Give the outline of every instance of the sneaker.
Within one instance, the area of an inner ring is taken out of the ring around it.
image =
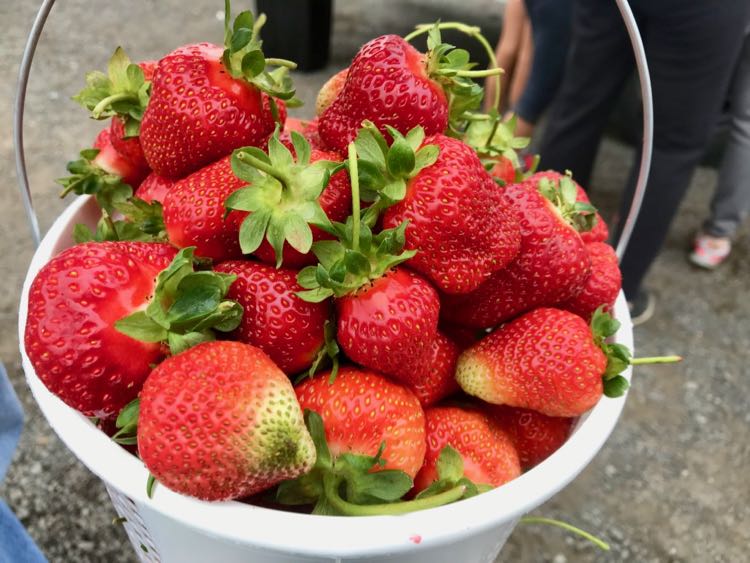
[[[642,324],[649,320],[653,315],[655,310],[656,300],[652,293],[646,290],[642,289],[633,299],[628,301],[628,306],[631,318],[632,325],[635,326]]]
[[[695,238],[693,251],[689,255],[690,261],[695,265],[707,269],[714,269],[724,262],[731,252],[731,239],[724,237],[715,237],[699,231]]]

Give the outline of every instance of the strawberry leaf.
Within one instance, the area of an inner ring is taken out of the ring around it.
[[[224,298],[237,276],[230,274],[195,270],[194,246],[180,250],[168,267],[158,275],[154,296],[145,311],[138,311],[115,322],[115,329],[133,338],[148,342],[167,342],[173,355],[199,343],[215,339],[215,331],[228,332],[238,327],[242,317],[242,307],[236,302]]]

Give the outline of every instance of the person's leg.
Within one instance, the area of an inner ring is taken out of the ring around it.
[[[510,83],[508,94],[508,106],[511,108],[515,107],[527,87],[530,73],[535,54],[534,44],[532,38],[532,28],[528,18],[524,24],[518,56],[512,79]]]
[[[549,168],[561,171],[570,169],[578,182],[587,188],[592,167],[605,125],[624,83],[634,66],[631,46],[619,12],[614,2],[598,0],[575,0],[573,7],[573,24],[570,49],[560,91],[551,108],[546,128],[539,149],[541,156],[541,169]]]
[[[510,83],[519,52],[524,25],[527,20],[527,16],[523,0],[508,0],[503,15],[501,34],[496,49],[496,55],[498,66],[506,71],[502,77],[502,87],[505,91]],[[485,84],[484,108],[489,111],[492,107],[496,89],[496,80],[488,79]],[[501,98],[499,111],[508,104]]]
[[[518,119],[518,124],[516,132],[519,136],[531,136],[535,125],[559,89],[565,66],[571,34],[572,0],[525,0],[531,28],[531,42],[533,46],[533,54],[529,75],[522,92],[519,97],[511,102]]]
[[[644,1],[632,3],[635,9],[641,9],[646,18],[646,50],[652,82],[654,105],[654,148],[649,179],[642,206],[629,243],[620,265],[623,275],[623,289],[629,300],[637,297],[643,278],[662,247],[671,223],[718,118],[741,46],[750,6],[745,0],[727,0],[718,4],[710,0],[678,1],[655,3]],[[623,218],[630,205],[630,197],[624,197],[621,212]]]
[[[744,45],[735,72],[729,100],[731,117],[729,139],[723,157],[719,173],[717,187],[711,203],[711,215],[704,225],[704,231],[713,237],[732,238],[736,231],[750,211],[750,34],[745,36]]]

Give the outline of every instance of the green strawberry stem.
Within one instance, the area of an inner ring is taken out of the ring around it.
[[[521,523],[528,524],[543,524],[558,527],[575,534],[587,540],[604,551],[609,551],[610,547],[609,544],[589,533],[581,529],[563,521],[544,517],[538,517],[526,516],[521,518]]]
[[[454,502],[462,498],[466,490],[466,486],[460,485],[440,494],[425,498],[392,503],[361,505],[350,503],[341,497],[338,490],[342,480],[335,475],[329,473],[324,476],[324,490],[327,501],[343,515],[354,516],[397,515],[437,507]]]
[[[107,110],[108,106],[115,102],[127,100],[136,103],[140,102],[137,94],[130,92],[122,92],[103,98],[91,111],[93,119],[99,119],[103,112]]]
[[[353,212],[352,217],[353,221],[352,228],[353,232],[352,249],[359,252],[360,226],[360,205],[359,182],[357,158],[357,151],[353,142],[348,145],[348,157],[352,199],[352,208]]]
[[[262,171],[268,175],[278,180],[282,185],[285,190],[289,191],[290,182],[289,178],[275,167],[274,166],[254,157],[246,152],[240,151],[235,153],[235,157],[242,162],[247,164]]]
[[[270,65],[283,67],[287,68],[291,70],[295,70],[298,66],[296,62],[285,59],[277,58],[266,58],[266,64]]]
[[[482,45],[488,56],[489,63],[488,70],[493,69],[498,69],[501,71],[496,74],[496,88],[493,101],[493,107],[499,107],[501,92],[501,81],[500,76],[504,71],[498,67],[497,61],[494,50],[486,39],[482,34],[480,28],[476,26],[470,26],[461,22],[440,22],[436,24],[418,24],[415,30],[404,37],[407,42],[418,36],[427,33],[437,25],[438,29],[455,29],[475,39]],[[465,75],[459,74],[463,76],[472,76],[470,75]]]
[[[682,356],[673,355],[671,356],[650,357],[632,358],[630,360],[630,364],[633,365],[656,364],[674,363],[679,362],[683,359]]]

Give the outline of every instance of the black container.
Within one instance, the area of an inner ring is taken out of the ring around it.
[[[265,56],[292,60],[298,64],[298,70],[311,71],[325,67],[328,61],[331,25],[332,0],[257,0],[257,13],[265,13],[268,19],[262,30],[263,48]]]

